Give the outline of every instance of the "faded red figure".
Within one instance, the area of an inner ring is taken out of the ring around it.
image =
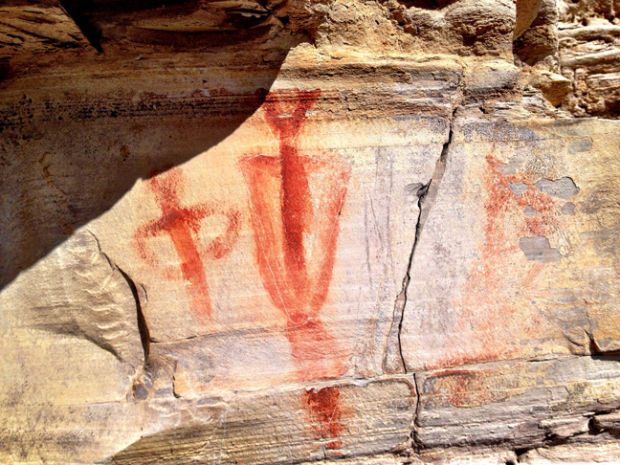
[[[154,177],[148,181],[148,186],[162,212],[162,216],[139,227],[134,235],[136,248],[141,258],[151,266],[160,268],[166,279],[184,279],[188,284],[187,291],[191,299],[191,311],[204,323],[208,322],[212,315],[212,308],[204,265],[208,259],[219,259],[229,253],[238,238],[240,223],[240,213],[233,209],[225,210],[218,208],[207,202],[185,207],[181,205],[180,197],[183,192],[183,180],[180,169],[175,169]],[[181,263],[180,265],[181,277],[174,267],[163,267],[156,256],[147,246],[148,239],[161,234],[168,234]],[[214,215],[221,215],[227,219],[223,234],[217,237],[204,246],[200,239],[201,220]]]
[[[325,328],[319,318],[320,310],[326,300],[332,275],[339,229],[339,218],[345,199],[350,170],[348,166],[330,160],[328,155],[318,159],[300,154],[297,148],[297,136],[321,91],[270,92],[264,104],[265,118],[274,135],[279,139],[279,156],[256,155],[242,159],[241,166],[250,190],[250,208],[257,253],[256,257],[263,284],[273,304],[286,315],[287,325],[286,332],[300,380],[338,377],[345,371],[344,362],[336,341]]]

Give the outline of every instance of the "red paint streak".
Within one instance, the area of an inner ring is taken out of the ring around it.
[[[287,332],[287,337],[290,343],[292,356],[297,367],[298,377],[302,379],[323,379],[340,375],[344,370],[344,363],[340,356],[337,340],[327,331],[319,320],[309,320],[302,324],[296,325],[288,325]]]
[[[450,370],[443,370],[433,373],[432,376],[434,378],[440,378],[454,376],[474,376],[478,371],[470,370],[448,369]]]
[[[449,395],[447,400],[452,405],[458,407],[463,407],[467,405],[471,396],[477,394],[473,388],[473,383],[472,381],[476,379],[476,374],[472,373],[462,373],[446,379],[443,384],[442,389],[448,391]]]
[[[316,435],[322,439],[331,439],[338,438],[345,425],[341,424],[342,417],[342,413],[339,402],[340,390],[336,387],[327,387],[319,390],[311,389],[307,390],[304,398],[304,402],[309,415],[310,423]],[[329,449],[338,449],[342,447],[342,441],[337,439],[326,442],[325,447]]]
[[[531,287],[533,283],[538,276],[545,267],[545,264],[541,263],[536,263],[532,265],[523,281],[524,287]]]
[[[548,194],[538,191],[534,184],[527,174],[507,175],[502,174],[499,168],[503,164],[489,152],[486,157],[488,167],[486,184],[489,194],[489,200],[486,205],[487,217],[485,232],[488,238],[498,237],[501,233],[498,223],[500,219],[517,206],[523,209],[529,205],[538,213],[534,218],[525,218],[526,228],[521,228],[521,234],[538,235],[546,235],[551,233],[559,226],[554,216],[555,202]],[[510,189],[509,184],[521,182],[527,186],[527,190],[522,195],[518,196]]]
[[[311,109],[320,94],[318,90],[304,93],[298,92],[293,94],[295,107],[290,116],[284,117],[285,111],[283,104],[287,94],[270,94],[265,101],[265,117],[273,133],[278,137],[280,144],[280,150],[282,190],[281,200],[282,222],[285,243],[284,252],[284,262],[289,284],[297,295],[305,294],[308,290],[308,279],[305,261],[304,244],[304,232],[309,230],[309,225],[305,223],[312,218],[312,209],[308,181],[303,159],[298,154],[296,146],[296,139],[303,123],[307,117],[306,112]]]
[[[312,244],[311,251],[302,246],[303,255],[287,261],[285,252],[290,251],[283,219],[282,194],[279,159],[267,156],[247,157],[242,163],[242,168],[250,189],[250,211],[256,246],[256,260],[264,285],[273,304],[285,314],[287,325],[287,336],[291,345],[291,351],[298,368],[298,379],[306,380],[334,377],[341,375],[344,369],[336,340],[330,336],[318,318],[320,310],[326,300],[332,275],[339,230],[338,225],[339,215],[344,203],[349,175],[349,169],[338,164],[301,157],[306,172],[312,176],[316,191],[319,195],[317,206],[306,211],[306,243],[311,236]],[[297,268],[297,261],[303,263],[303,280],[296,274],[291,272],[291,267]]]
[[[149,180],[148,186],[162,212],[162,216],[157,220],[153,220],[138,228],[135,234],[136,248],[140,257],[152,266],[158,266],[158,259],[146,246],[147,239],[158,235],[163,232],[170,236],[177,254],[181,261],[181,272],[183,279],[189,283],[188,292],[191,299],[192,312],[200,318],[204,324],[212,315],[212,306],[202,257],[221,258],[230,252],[238,237],[240,224],[240,214],[237,210],[219,211],[207,202],[188,207],[180,206],[180,195],[183,185],[180,170],[172,170]],[[201,220],[212,215],[224,215],[227,219],[227,225],[224,233],[210,242],[206,248],[202,248],[199,244],[198,236]],[[170,277],[173,273],[165,273]]]

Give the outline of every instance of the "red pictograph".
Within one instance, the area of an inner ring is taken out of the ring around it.
[[[156,255],[147,246],[148,240],[161,234],[169,235],[180,261],[181,278],[189,284],[187,288],[191,301],[191,310],[204,324],[212,317],[212,308],[204,265],[206,259],[219,259],[230,252],[238,237],[240,224],[240,212],[236,210],[217,208],[207,201],[187,207],[181,206],[180,196],[183,192],[183,179],[180,169],[174,169],[154,177],[147,184],[162,212],[162,216],[139,227],[134,236],[136,249],[140,257],[152,266],[160,268],[165,277],[169,279],[179,279],[175,267],[163,267]],[[222,215],[226,220],[226,225],[222,234],[203,246],[200,240],[201,220],[214,215]]]
[[[329,154],[301,154],[297,140],[310,111],[320,94],[320,90],[308,91],[275,91],[268,95],[263,106],[265,118],[272,132],[279,140],[279,156],[258,155],[248,156],[242,160],[241,167],[249,188],[251,221],[256,245],[256,260],[263,284],[273,304],[285,314],[287,323],[286,333],[291,347],[291,354],[297,367],[297,375],[300,380],[307,380],[338,377],[344,373],[345,363],[337,341],[327,330],[318,315],[326,300],[332,276],[339,230],[339,219],[345,200],[351,167],[336,160]],[[339,392],[336,387],[307,393],[305,404],[317,434],[328,440],[327,448],[339,448],[341,443],[336,439],[340,430],[338,398]],[[328,422],[327,410],[333,417]]]
[[[279,139],[279,156],[256,155],[242,159],[241,166],[249,187],[251,219],[257,251],[257,264],[265,287],[274,305],[284,312],[287,319],[287,334],[300,379],[306,380],[339,376],[344,369],[335,339],[326,331],[318,316],[327,296],[331,279],[339,230],[339,216],[344,204],[350,167],[328,159],[329,155],[318,158],[301,155],[297,147],[297,136],[321,91],[310,91],[282,91],[269,94],[264,104],[265,118],[275,136]]]

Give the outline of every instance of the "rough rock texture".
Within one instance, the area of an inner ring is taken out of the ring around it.
[[[536,16],[529,28],[516,39],[514,48],[517,61],[522,64],[530,75],[529,84],[541,91],[552,105],[562,108],[577,116],[597,115],[607,117],[617,117],[620,94],[620,4],[611,0],[541,0]],[[533,3],[522,6],[523,11],[532,12],[535,8]]]
[[[620,462],[620,167],[618,3],[610,1],[516,0],[265,0],[147,2],[12,0],[0,6],[0,344],[3,354],[0,373],[0,463],[63,464],[395,464],[456,463],[484,464],[615,463]]]

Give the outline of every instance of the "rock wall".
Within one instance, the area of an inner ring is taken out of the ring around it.
[[[0,217],[0,343],[2,350],[0,393],[0,462],[30,464],[253,464],[584,463],[620,462],[620,246],[619,5],[611,1],[517,0],[264,0],[144,2],[10,1],[0,7]]]

